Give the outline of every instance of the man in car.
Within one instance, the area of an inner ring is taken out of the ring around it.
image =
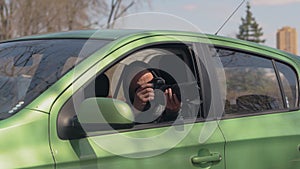
[[[134,108],[134,113],[136,118],[136,122],[139,123],[157,122],[170,121],[176,120],[179,111],[181,107],[181,103],[177,96],[174,92],[170,87],[162,90],[160,89],[155,89],[153,81],[154,77],[154,73],[149,69],[145,69],[138,72],[132,79],[129,86],[129,94],[130,100]]]

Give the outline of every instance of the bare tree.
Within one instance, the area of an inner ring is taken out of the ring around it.
[[[132,7],[134,5],[135,1],[131,1],[127,4],[123,4],[125,3],[121,0],[111,0],[110,10],[106,25],[106,28],[112,28],[114,25],[116,20],[118,19],[126,13],[128,9]]]
[[[59,0],[24,0],[22,1],[18,1],[18,13],[16,14],[18,17],[16,24],[17,25],[21,26],[17,34],[20,36],[35,34],[39,33],[48,32],[62,31],[76,29],[84,29],[88,19],[87,9],[89,5],[89,1]]]
[[[135,6],[137,7],[138,5],[145,4],[145,3],[149,6],[150,6],[150,2],[148,1],[134,0],[96,0],[95,3],[96,4],[95,7],[94,11],[98,12],[98,15],[96,14],[97,21],[95,23],[96,25],[106,29],[113,28],[115,25],[116,20],[120,19],[120,18],[130,12],[128,11],[133,8]]]
[[[14,4],[11,2],[7,0],[0,0],[0,40],[7,39],[13,37],[12,26],[13,12]]]
[[[63,31],[75,29],[84,29],[88,27],[89,23],[89,12],[88,8],[93,0],[86,1],[86,0],[44,0],[0,0],[0,39],[7,39],[15,37],[35,34],[47,32]]]
[[[0,0],[0,40],[36,34],[50,32],[64,31],[77,29],[100,28],[98,27],[113,28],[116,20],[128,13],[131,8],[137,4],[142,4],[142,1],[138,0]],[[149,1],[145,1],[149,4]]]

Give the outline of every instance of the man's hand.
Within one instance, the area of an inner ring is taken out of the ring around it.
[[[166,89],[164,93],[167,101],[166,107],[166,111],[171,112],[176,112],[176,113],[180,110],[181,106],[181,104],[177,97],[175,93],[174,94],[171,88],[167,88],[169,89]]]
[[[134,100],[134,102],[133,104],[136,109],[142,112],[148,101],[154,100],[154,95],[153,84],[149,83],[147,83],[142,85],[136,90]]]

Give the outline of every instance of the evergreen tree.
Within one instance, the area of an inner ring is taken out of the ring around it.
[[[246,16],[245,18],[241,18],[242,23],[239,27],[239,34],[236,35],[237,38],[240,39],[249,41],[259,43],[264,43],[265,41],[265,40],[260,38],[263,36],[262,27],[259,27],[259,24],[258,24],[253,16],[252,12],[250,10],[250,4],[248,1],[247,4]]]

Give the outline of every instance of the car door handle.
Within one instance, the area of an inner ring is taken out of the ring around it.
[[[218,162],[222,160],[222,156],[218,153],[212,153],[212,154],[208,156],[204,156],[200,157],[201,156],[195,156],[191,158],[193,159],[191,159],[193,164],[201,164],[211,162]]]
[[[201,149],[198,153],[198,155],[191,158],[191,161],[194,166],[205,168],[219,163],[222,159],[222,158],[221,154],[216,152],[212,153],[207,149]]]

